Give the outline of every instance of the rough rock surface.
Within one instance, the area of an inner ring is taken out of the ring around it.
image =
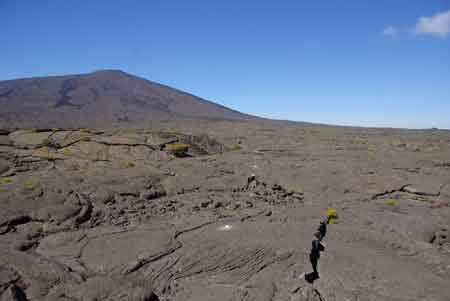
[[[185,121],[181,124],[171,121],[150,129],[117,128],[113,129],[30,130],[2,131],[0,135],[0,300],[133,300],[268,300],[450,300],[450,206],[450,133],[446,131],[417,131],[334,127],[277,122]],[[329,225],[325,250],[319,262],[320,278],[312,284],[305,281],[305,275],[311,272],[308,256],[312,236],[325,209],[336,208],[339,217],[336,224]],[[174,143],[189,144],[189,151],[182,157],[174,157],[166,146]]]

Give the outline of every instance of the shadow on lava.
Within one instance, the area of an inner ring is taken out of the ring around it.
[[[318,274],[319,273],[312,272],[304,275],[305,279],[308,283],[312,283],[316,280],[320,278]]]

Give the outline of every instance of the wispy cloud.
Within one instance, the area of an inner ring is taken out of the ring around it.
[[[382,32],[382,35],[387,36],[393,36],[397,35],[399,31],[398,30],[397,28],[393,26],[388,26],[390,27],[386,27]]]
[[[448,36],[450,32],[450,10],[438,13],[430,17],[420,17],[415,26],[414,32],[418,34],[428,34],[433,36],[438,37],[444,38]]]
[[[443,38],[450,36],[450,10],[437,13],[431,16],[425,16],[419,17],[415,24],[415,25],[406,27],[402,29],[397,26],[388,26],[381,32],[382,36],[391,37],[406,33],[411,33],[417,35],[429,35],[434,37]]]

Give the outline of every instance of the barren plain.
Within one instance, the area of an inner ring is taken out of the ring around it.
[[[0,294],[4,300],[335,300],[450,300],[450,264],[450,132],[436,129],[416,130],[353,128],[267,120],[241,121],[187,120],[161,122],[157,126],[142,128],[136,127],[2,130],[0,137]],[[329,225],[325,250],[319,262],[320,279],[311,284],[304,280],[304,273],[312,272],[308,257],[313,234],[326,208],[336,208],[339,217],[336,224]],[[189,149],[176,152],[174,146],[187,145]]]

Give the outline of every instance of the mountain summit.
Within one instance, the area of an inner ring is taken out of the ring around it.
[[[56,127],[79,126],[108,126],[116,124],[137,124],[184,118],[194,118],[228,120],[246,120],[255,118],[173,88],[131,75],[119,70],[102,70],[87,74],[61,76],[39,77],[34,78],[0,81],[0,127]]]

